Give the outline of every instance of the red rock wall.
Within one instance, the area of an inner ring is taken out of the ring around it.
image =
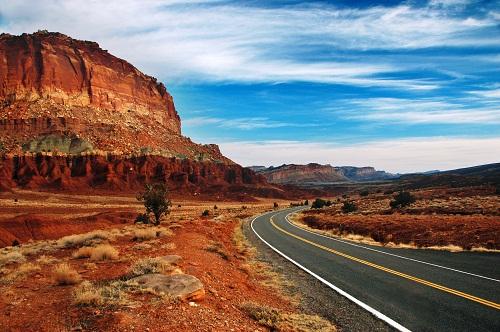
[[[84,107],[88,106],[123,113],[131,113],[152,118],[173,133],[180,134],[180,119],[175,109],[172,97],[166,90],[162,83],[158,83],[155,78],[143,74],[128,62],[118,58],[99,48],[98,43],[76,40],[58,33],[37,32],[38,33],[15,36],[4,34],[0,35],[0,100],[4,105],[22,101],[49,100],[54,103],[68,107]],[[15,116],[25,118],[30,116],[21,112]],[[95,119],[97,123],[101,119]]]
[[[137,190],[142,188],[145,183],[160,181],[168,183],[170,188],[181,190],[196,190],[218,185],[222,188],[229,185],[246,185],[270,187],[262,176],[256,174],[252,171],[235,164],[229,164],[206,162],[196,162],[188,159],[184,160],[154,156],[146,156],[127,158],[112,156],[87,156],[71,157],[45,156],[40,154],[36,156],[28,156],[0,157],[0,189],[7,190],[14,187],[19,187],[31,189],[65,189],[71,191],[78,191],[91,189],[114,190]]]

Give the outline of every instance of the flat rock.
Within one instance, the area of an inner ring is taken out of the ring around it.
[[[162,256],[158,258],[160,260],[165,263],[173,265],[178,265],[178,263],[182,261],[182,257],[178,255],[165,255],[167,256]]]
[[[130,282],[134,282],[144,287],[149,288],[158,293],[164,293],[164,294],[190,301],[195,301],[203,299],[205,295],[204,287],[199,279],[191,275],[184,274],[166,275],[154,273],[155,274],[147,274],[130,279]]]

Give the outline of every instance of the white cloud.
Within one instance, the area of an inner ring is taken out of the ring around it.
[[[430,137],[423,138],[388,140],[348,145],[330,144],[319,142],[274,141],[256,142],[228,142],[220,144],[221,150],[224,154],[233,160],[246,166],[257,165],[276,166],[285,163],[304,164],[314,162],[339,166],[345,165],[360,166],[372,166],[380,170],[405,173],[438,169],[444,170],[490,163],[500,162],[498,156],[492,151],[500,151],[500,137],[488,138],[457,138]]]
[[[244,130],[262,129],[269,128],[290,127],[294,127],[315,126],[312,124],[298,124],[276,121],[274,121],[264,117],[249,117],[232,119],[228,119],[209,117],[196,117],[187,119],[182,122],[184,127],[195,127],[208,125],[223,128],[228,128]]]
[[[391,122],[413,124],[433,123],[446,124],[500,124],[500,105],[494,101],[489,103],[481,98],[474,98],[466,101],[465,105],[460,103],[462,100],[458,99],[452,103],[441,99],[415,99],[393,98],[367,98],[365,99],[358,99],[346,100],[342,102],[337,101],[335,106],[325,107],[324,111],[329,112],[333,112],[342,118],[358,120],[384,122]],[[488,91],[474,92],[482,97],[495,96],[496,90]],[[478,104],[475,106],[466,105],[472,102]]]
[[[470,93],[486,98],[499,99],[500,102],[500,89],[493,89],[491,90],[472,91]]]
[[[480,37],[477,32],[484,28],[494,28],[498,22],[491,15],[483,18],[452,16],[441,6],[413,7],[405,5],[393,7],[373,7],[365,9],[342,9],[332,6],[316,5],[289,6],[281,8],[262,8],[220,1],[138,1],[126,0],[94,1],[80,0],[68,1],[46,0],[29,1],[12,0],[3,2],[0,11],[4,22],[2,29],[12,33],[31,32],[40,29],[63,32],[77,38],[95,40],[115,54],[130,61],[149,73],[172,80],[193,79],[217,81],[269,82],[290,81],[304,81],[347,84],[362,86],[386,86],[407,89],[434,89],[440,84],[423,80],[384,79],[376,75],[407,69],[402,65],[391,63],[372,63],[366,59],[333,58],[328,61],[305,60],[303,55],[316,47],[331,51],[341,49],[353,50],[422,48],[437,46],[466,46],[499,45],[498,38]]]

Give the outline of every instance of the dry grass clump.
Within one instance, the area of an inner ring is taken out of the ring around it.
[[[165,236],[169,236],[173,234],[173,233],[169,228],[161,227],[156,227],[154,228],[146,228],[136,229],[133,233],[133,241],[139,241],[137,242],[147,241],[160,237]]]
[[[91,246],[96,244],[101,243],[106,240],[110,240],[112,236],[110,232],[106,232],[99,230],[91,232],[82,234],[80,234],[67,236],[62,238],[58,240],[58,246],[64,248],[72,248],[86,246]]]
[[[41,267],[37,265],[32,263],[25,263],[12,270],[3,269],[2,274],[6,275],[1,278],[1,279],[4,283],[8,283],[24,279],[25,278],[34,272],[39,271],[40,271]]]
[[[35,261],[38,263],[44,265],[48,265],[53,263],[57,261],[57,259],[56,258],[51,256],[42,255]]]
[[[129,273],[134,276],[138,276],[146,274],[154,273],[173,274],[177,273],[181,273],[180,269],[176,268],[170,264],[161,259],[161,257],[154,258],[146,258],[138,260],[134,265],[130,268]]]
[[[223,259],[228,260],[229,260],[229,256],[227,252],[222,243],[218,242],[213,242],[204,249],[207,250],[207,251],[215,253],[222,257]]]
[[[260,324],[274,330],[305,332],[311,332],[315,331],[324,332],[335,332],[336,328],[328,321],[318,316],[302,314],[293,314],[283,313],[276,309],[263,305],[247,302],[242,305],[241,308],[248,316],[255,320]]]
[[[112,246],[108,244],[104,244],[96,247],[82,247],[77,250],[73,255],[74,258],[89,258],[94,261],[113,260],[117,259],[119,255],[118,250]]]
[[[177,248],[175,243],[171,242],[164,244],[160,246],[161,249],[170,250],[175,250]]]
[[[125,290],[127,286],[123,281],[115,281],[102,285],[98,286],[84,280],[75,290],[73,296],[73,301],[76,305],[83,306],[97,306],[120,305],[125,305],[130,303]]]
[[[2,267],[9,264],[16,263],[22,263],[26,261],[26,260],[25,256],[21,253],[17,251],[12,251],[14,252],[10,252],[0,255],[0,267]]]
[[[256,249],[252,246],[251,245],[246,238],[243,232],[243,223],[240,221],[238,225],[235,227],[233,235],[233,242],[239,254],[240,254],[247,257],[251,257],[255,256],[256,252]]]
[[[73,285],[78,283],[81,281],[81,277],[77,271],[72,268],[66,263],[62,263],[55,267],[54,274],[53,274],[55,282],[59,285]]]
[[[105,245],[100,245],[92,249],[90,256],[90,259],[93,261],[114,260],[118,258],[119,254],[118,250],[112,246],[108,244],[103,244]]]

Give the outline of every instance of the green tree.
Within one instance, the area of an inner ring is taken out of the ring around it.
[[[416,201],[415,197],[409,192],[405,191],[401,191],[393,198],[395,199],[390,202],[390,207],[393,208],[402,208],[410,205]]]
[[[326,201],[320,198],[316,198],[313,202],[311,206],[311,208],[318,209],[323,208],[327,203]]]
[[[353,212],[357,210],[357,208],[356,204],[352,201],[344,201],[343,204],[342,208],[341,208],[343,213],[348,213]]]
[[[170,213],[169,209],[171,205],[171,202],[168,197],[168,191],[167,186],[163,183],[154,183],[152,184],[146,184],[144,192],[139,193],[137,196],[137,200],[143,202],[146,209],[146,215],[148,216],[152,213],[154,217],[153,225],[159,225],[162,217]]]

